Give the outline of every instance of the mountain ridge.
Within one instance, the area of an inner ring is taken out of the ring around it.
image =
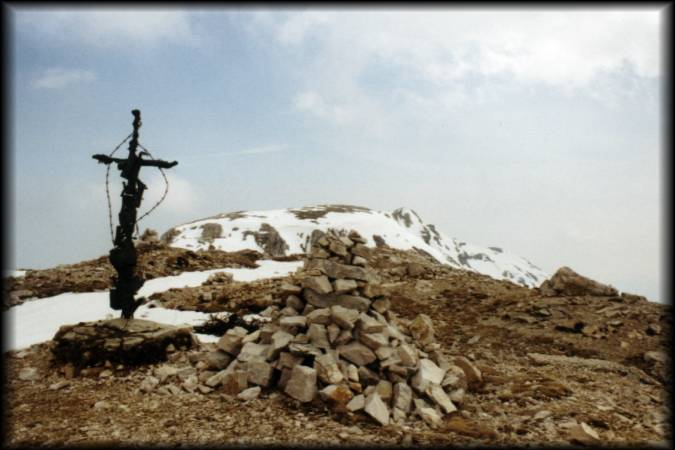
[[[537,287],[550,276],[523,257],[511,254],[496,246],[486,247],[477,246],[448,236],[437,230],[434,225],[425,223],[413,209],[402,207],[390,212],[374,210],[366,207],[340,204],[327,204],[284,209],[240,211],[219,214],[172,227],[161,237],[172,246],[194,250],[212,248],[228,251],[236,251],[246,249],[257,250],[274,257],[306,252],[310,247],[314,230],[325,231],[330,228],[344,231],[355,230],[366,238],[369,246],[385,245],[404,250],[414,250],[446,265],[485,274],[499,280],[508,280],[527,287]]]

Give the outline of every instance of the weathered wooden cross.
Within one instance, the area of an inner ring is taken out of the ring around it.
[[[137,154],[138,140],[138,131],[141,125],[140,110],[132,110],[134,116],[132,137],[129,146],[129,153],[127,159],[115,158],[107,155],[97,154],[91,157],[107,165],[115,162],[121,171],[121,177],[127,180],[123,185],[121,209],[119,215],[119,224],[116,228],[114,247],[109,254],[109,260],[117,272],[117,276],[113,279],[114,285],[110,292],[110,307],[115,310],[122,310],[122,318],[131,319],[136,309],[143,303],[143,299],[135,300],[134,296],[144,283],[144,279],[136,274],[137,254],[133,241],[133,233],[137,220],[137,210],[140,206],[146,185],[138,178],[141,167],[148,166],[163,168],[170,168],[178,164],[176,161],[171,162],[151,159],[143,159],[144,152]]]

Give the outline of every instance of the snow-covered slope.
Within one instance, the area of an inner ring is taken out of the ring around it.
[[[357,231],[368,240],[368,246],[375,246],[380,237],[390,247],[406,250],[415,248],[429,254],[441,263],[485,274],[497,279],[506,279],[528,287],[538,286],[550,276],[522,257],[506,253],[497,247],[479,247],[448,237],[436,230],[433,225],[424,223],[412,209],[400,208],[390,213],[355,206],[341,205],[321,205],[294,209],[239,212],[223,214],[177,226],[167,232],[166,236],[172,235],[171,246],[196,250],[207,249],[211,244],[217,249],[228,251],[252,249],[277,256],[304,252],[309,249],[310,236],[314,230],[340,229]]]

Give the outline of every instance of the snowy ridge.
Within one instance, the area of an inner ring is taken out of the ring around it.
[[[170,231],[173,235],[171,246],[195,250],[206,249],[210,246],[226,251],[236,251],[244,249],[251,249],[270,254],[270,247],[266,247],[266,240],[270,235],[270,230],[277,235],[274,240],[276,252],[282,254],[304,253],[308,248],[311,234],[315,230],[325,231],[330,228],[358,231],[368,241],[367,246],[376,246],[375,235],[391,247],[403,250],[417,249],[429,254],[439,262],[451,266],[481,273],[500,280],[507,280],[529,287],[539,286],[549,275],[522,257],[506,253],[497,247],[479,247],[448,237],[437,231],[433,225],[427,224],[411,209],[401,208],[389,213],[356,206],[340,205],[321,205],[294,209],[239,212],[223,214],[177,226]]]

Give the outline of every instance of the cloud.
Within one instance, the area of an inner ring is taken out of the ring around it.
[[[45,70],[31,82],[31,87],[38,89],[56,89],[65,87],[69,85],[88,83],[96,80],[96,76],[93,71],[76,69],[52,68]]]
[[[465,106],[466,102],[492,102],[500,98],[504,89],[539,87],[581,94],[599,101],[606,99],[611,103],[624,93],[620,83],[628,79],[657,79],[661,76],[660,11],[656,10],[473,10],[335,11],[321,10],[257,16],[252,22],[276,41],[281,51],[305,61],[297,90],[291,98],[291,104],[297,110],[336,124],[367,124],[373,131],[390,129],[397,111],[407,111],[419,118],[430,109],[440,118],[446,112]]]
[[[106,9],[76,10],[57,9],[21,10],[16,12],[18,30],[25,29],[51,40],[63,40],[76,41],[81,44],[105,47],[123,47],[131,45],[154,45],[165,42],[194,43],[194,37],[187,12],[175,10],[143,9],[134,8],[122,9]]]

